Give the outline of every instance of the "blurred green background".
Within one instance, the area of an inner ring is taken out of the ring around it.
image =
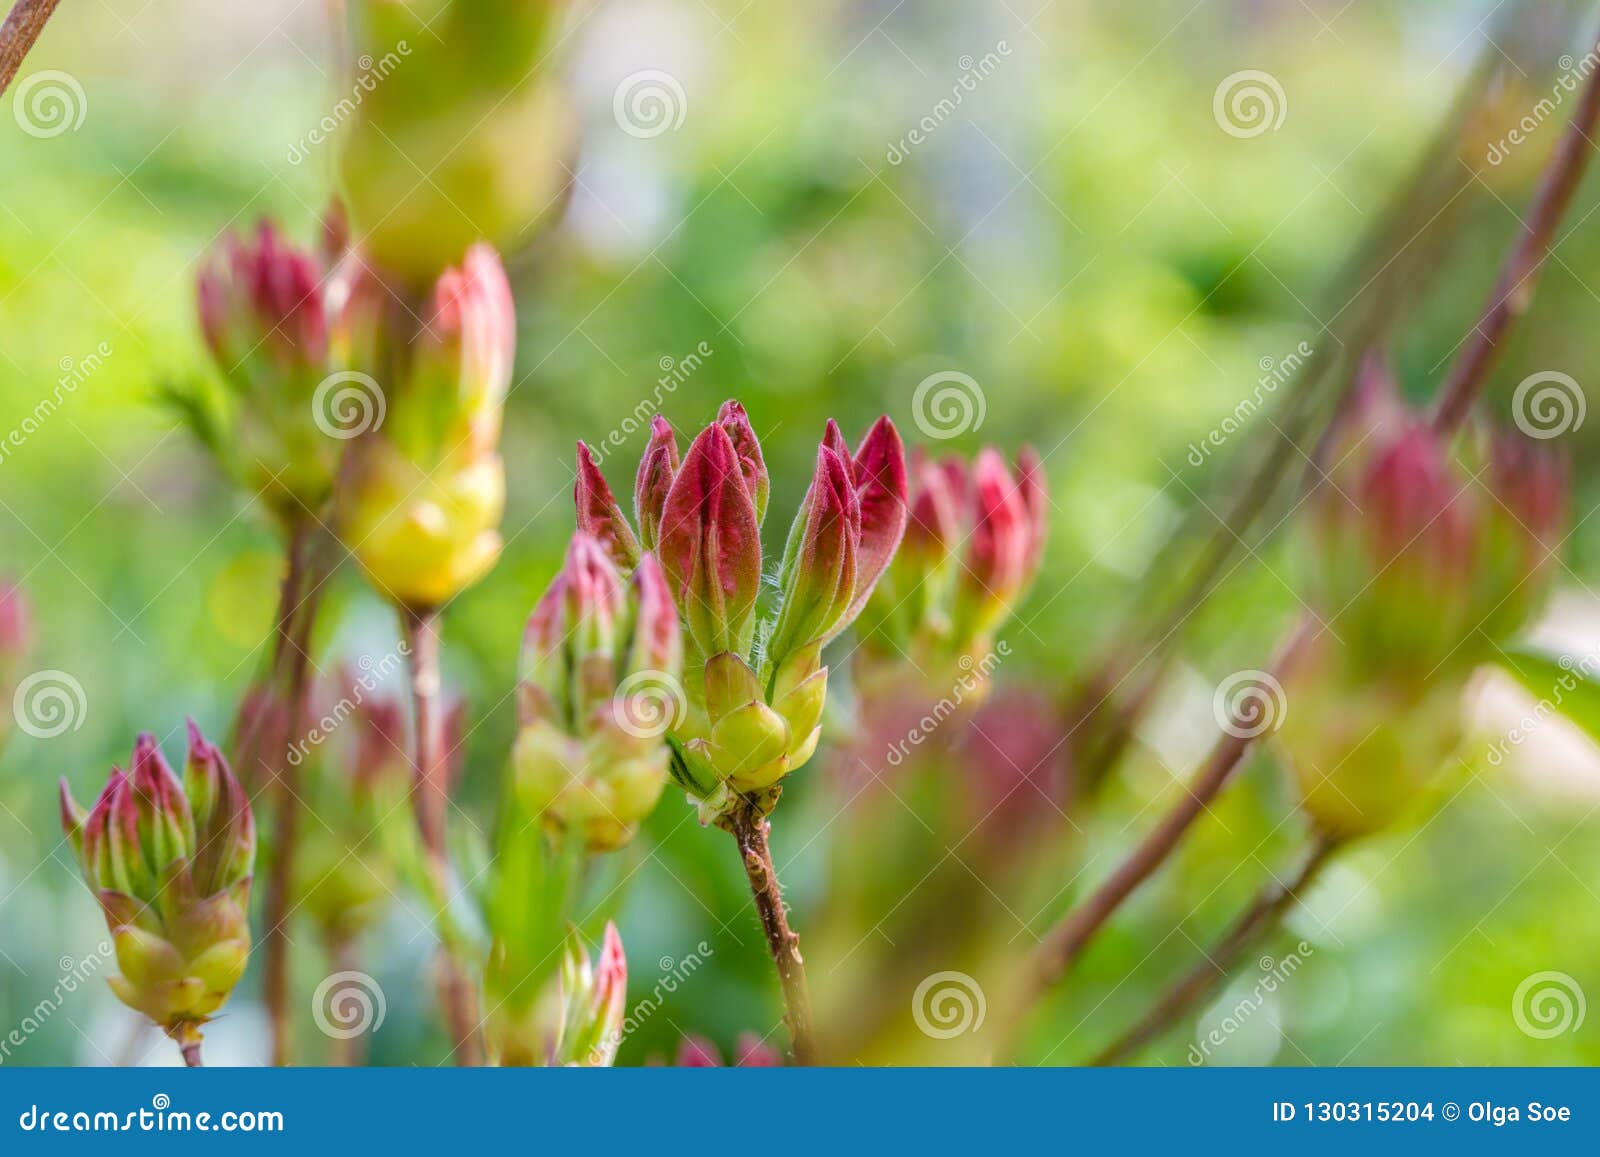
[[[461,816],[487,831],[516,720],[510,690],[523,619],[556,566],[570,529],[573,439],[599,439],[657,391],[679,430],[706,422],[726,396],[744,400],[767,450],[775,513],[794,509],[826,416],[854,435],[885,410],[918,442],[912,392],[932,372],[961,371],[982,388],[982,424],[936,449],[1033,443],[1044,456],[1053,503],[1046,571],[1010,628],[1001,682],[1063,701],[1137,603],[1155,550],[1211,483],[1188,455],[1273,365],[1323,333],[1345,304],[1327,291],[1335,271],[1424,152],[1490,42],[1489,3],[1353,0],[969,0],[772,5],[726,0],[621,0],[578,8],[560,50],[585,126],[571,199],[558,225],[511,260],[521,333],[503,444],[510,488],[502,563],[446,613],[445,677],[470,703]],[[193,313],[196,259],[220,232],[272,214],[307,242],[333,189],[334,146],[297,146],[338,97],[328,5],[103,0],[61,7],[0,116],[0,462],[0,569],[24,587],[36,613],[35,646],[20,671],[65,671],[84,692],[73,727],[46,739],[12,728],[0,764],[0,1034],[20,1023],[104,934],[57,831],[55,777],[89,794],[142,728],[156,731],[176,757],[185,713],[219,735],[265,655],[278,561],[272,531],[157,402],[160,387],[211,373]],[[1512,997],[1530,974],[1553,969],[1600,995],[1600,751],[1552,724],[1497,768],[1478,764],[1434,820],[1347,853],[1267,955],[1307,942],[1305,964],[1216,1048],[1212,1064],[1547,1064],[1600,1062],[1600,1011],[1577,1030],[1542,1039],[1519,1029]],[[1115,777],[1013,893],[980,900],[993,910],[932,918],[991,921],[1018,955],[1145,830],[1212,742],[1211,688],[1232,670],[1259,666],[1297,605],[1292,534],[1250,550],[1191,629],[1156,709]],[[1271,755],[1261,755],[1029,1026],[1021,1061],[1079,1062],[1122,1027],[1296,848],[1300,826]],[[624,1043],[623,1063],[669,1057],[685,1031],[729,1045],[741,1030],[782,1038],[771,970],[732,849],[670,791],[619,871],[633,876],[619,915],[638,1001],[704,941],[712,950]],[[1409,393],[1426,397],[1476,315],[1528,193],[1554,120],[1500,167],[1442,160],[1465,177],[1428,294],[1408,300],[1390,352]],[[1593,182],[1568,218],[1536,306],[1495,375],[1488,404],[1503,411],[1518,380],[1554,368],[1587,382],[1600,355],[1600,247]],[[430,1014],[431,937],[414,902],[400,902],[361,956],[387,995],[387,1019],[368,1044],[374,1063],[437,1063],[443,1051]],[[774,848],[803,937],[841,890],[836,839],[873,835],[844,821],[820,758],[792,781],[774,827]],[[3,1056],[8,1065],[175,1060],[94,980]],[[1600,636],[1594,591],[1597,421],[1565,437],[1578,463],[1577,526],[1547,633],[1566,642]],[[393,649],[391,616],[346,572],[324,622],[318,664]],[[1212,100],[1224,79],[1246,68],[1267,71],[1282,86],[1283,122],[1254,136],[1223,132]],[[619,81],[651,68],[682,85],[682,124],[649,138],[623,132],[612,109]],[[208,1035],[211,1063],[259,1062],[266,1050],[254,972]],[[82,123],[39,136],[11,114],[31,75],[64,71]],[[1519,112],[1545,95],[1573,41],[1536,28],[1506,103]],[[308,937],[294,951],[302,1038],[310,1060],[321,1046],[305,996],[329,967]],[[868,915],[846,934],[806,938],[818,986],[844,962],[823,954],[885,937]],[[1182,1024],[1144,1059],[1182,1065],[1216,1009]],[[1524,709],[1515,692],[1493,687],[1473,709],[1502,729]],[[922,865],[854,855],[847,862],[917,889]],[[604,465],[614,487],[627,488],[643,439],[632,437]],[[693,353],[701,361],[668,390],[658,383]],[[1223,1008],[1261,977],[1252,957]]]

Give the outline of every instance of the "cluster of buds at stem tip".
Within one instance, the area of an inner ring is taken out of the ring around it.
[[[635,484],[636,534],[582,442],[578,445],[577,523],[609,548],[618,567],[627,568],[644,551],[656,552],[685,629],[687,709],[672,729],[673,776],[698,802],[707,821],[725,812],[738,792],[767,809],[775,800],[780,779],[809,760],[819,739],[828,672],[821,662],[821,649],[855,620],[899,545],[907,519],[906,462],[899,435],[887,417],[877,420],[853,452],[832,420],[825,427],[811,484],[793,521],[774,583],[779,597],[775,615],[758,622],[763,560],[760,534],[768,503],[769,477],[758,440],[742,405],[729,401],[680,458],[674,430],[657,415]]]
[[[370,426],[353,446],[341,519],[345,539],[378,590],[400,607],[423,612],[437,607],[486,574],[502,550],[498,527],[504,504],[504,465],[497,451],[504,400],[509,386],[515,342],[513,297],[498,254],[486,244],[474,244],[459,265],[439,275],[410,342],[393,340],[394,313],[383,306],[389,292],[371,267],[352,262],[342,293],[338,338],[353,363],[380,385]]]
[[[350,0],[347,47],[354,108],[341,142],[340,173],[355,223],[372,257],[413,285],[425,281],[478,238],[502,247],[529,240],[537,223],[553,219],[560,210],[576,152],[577,119],[553,63],[565,3],[560,0],[428,0],[424,3],[389,0]]]
[[[120,972],[108,981],[118,998],[153,1021],[183,1046],[198,1042],[200,1029],[226,1000],[245,971],[250,945],[247,911],[256,846],[255,826],[248,800],[223,757],[190,722],[188,762],[181,783],[148,733],[137,737],[129,772],[115,768],[94,806],[86,811],[75,802],[63,778],[60,792],[63,828],[111,931]]]
[[[503,977],[492,954],[486,978],[486,988],[491,1010],[483,1028],[495,1062],[507,1066],[550,1066],[611,1067],[623,1037],[626,1008],[627,963],[622,942],[614,923],[607,922],[598,958],[592,961],[575,931],[568,931],[559,969],[531,999],[516,990],[501,992]]]
[[[910,517],[903,544],[868,605],[861,628],[867,658],[899,665],[908,655],[921,671],[943,671],[952,661],[969,670],[994,649],[994,637],[1026,594],[1038,572],[1045,540],[1047,500],[1041,463],[1030,447],[1020,451],[1014,472],[995,448],[987,447],[971,463],[953,454],[935,462],[917,454],[911,465]]]
[[[319,511],[331,494],[342,444],[317,426],[316,391],[331,371],[328,296],[330,253],[315,253],[295,247],[272,222],[262,221],[251,235],[226,234],[203,260],[197,283],[199,317],[204,338],[228,387],[229,406],[217,429],[199,431],[241,483],[259,494],[280,518],[301,519]],[[333,239],[340,232],[336,209],[325,232]]]
[[[514,782],[523,806],[554,835],[577,837],[589,851],[606,851],[625,844],[659,799],[668,775],[669,751],[666,734],[683,708],[681,632],[662,569],[651,554],[641,556],[626,580],[600,541],[581,530],[572,537],[563,568],[530,616],[525,633],[519,691],[520,728],[513,751]]]
[[[1284,684],[1288,707],[1277,735],[1300,777],[1305,807],[1322,828],[1336,835],[1355,835],[1384,826],[1427,795],[1460,736],[1460,694],[1472,669],[1493,656],[1544,602],[1568,518],[1569,473],[1557,451],[1512,431],[1469,428],[1458,439],[1444,440],[1423,417],[1401,404],[1384,364],[1374,357],[1361,370],[1349,418],[1333,444],[1333,466],[1313,497],[1311,605],[1329,628],[1307,646]]]

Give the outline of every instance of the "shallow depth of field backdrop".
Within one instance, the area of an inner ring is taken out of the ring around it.
[[[949,447],[1034,443],[1044,456],[1052,503],[1046,571],[1004,635],[1010,652],[995,678],[1063,700],[1125,614],[1156,547],[1205,491],[1212,431],[1254,437],[1280,400],[1257,382],[1321,334],[1343,303],[1323,292],[1357,238],[1420,158],[1487,45],[1489,3],[1353,0],[974,0],[776,4],[721,0],[611,0],[579,9],[561,51],[585,124],[571,197],[557,226],[509,262],[519,313],[518,359],[503,443],[509,482],[505,556],[489,578],[450,606],[444,625],[446,678],[470,703],[462,808],[489,816],[516,723],[510,689],[523,619],[558,564],[570,529],[574,438],[601,438],[646,398],[690,431],[739,395],[768,451],[776,510],[794,509],[824,418],[836,415],[852,438],[884,410],[917,442],[916,386],[941,371],[969,376],[977,405]],[[195,261],[218,233],[272,213],[306,241],[332,191],[333,147],[313,131],[338,105],[325,3],[95,0],[62,6],[0,110],[0,501],[0,571],[22,584],[35,609],[35,644],[22,672],[64,671],[83,691],[70,727],[46,737],[12,725],[0,756],[0,1034],[21,1023],[105,934],[58,830],[55,777],[87,794],[145,727],[178,755],[186,712],[221,736],[270,630],[277,551],[271,531],[158,402],[163,386],[212,373],[194,318]],[[1600,1009],[1575,1031],[1530,1034],[1513,1001],[1526,977],[1556,970],[1600,998],[1600,749],[1553,721],[1468,778],[1433,820],[1349,851],[1221,998],[1145,1056],[1174,1064],[1289,951],[1298,969],[1225,1032],[1213,1063],[1600,1063]],[[1128,906],[1029,1032],[1023,1061],[1079,1061],[1123,1027],[1267,877],[1293,843],[1292,800],[1270,751],[1260,751],[1161,876]],[[1231,671],[1259,665],[1298,606],[1296,539],[1288,528],[1251,549],[1189,632],[1157,706],[1093,810],[1062,825],[1062,845],[1021,907],[993,898],[1019,953],[1148,826],[1215,737],[1211,690]],[[628,857],[643,865],[619,915],[637,1001],[693,955],[694,963],[624,1043],[620,1064],[671,1056],[681,1034],[771,1033],[779,1014],[773,977],[735,858],[670,788]],[[1426,395],[1476,314],[1536,169],[1514,155],[1463,185],[1455,243],[1389,346],[1407,393]],[[1490,385],[1488,407],[1506,413],[1515,385],[1537,371],[1600,376],[1600,237],[1593,181],[1565,221],[1536,305]],[[815,986],[882,937],[872,918],[822,934],[838,803],[820,758],[788,781],[773,841]],[[398,902],[362,952],[387,1008],[367,1047],[373,1064],[435,1063],[439,1051],[428,974],[434,939],[417,904]],[[5,1064],[176,1063],[171,1049],[94,978],[36,1023]],[[1569,642],[1599,631],[1597,418],[1562,435],[1577,464],[1576,530],[1544,630]],[[348,573],[334,590],[318,661],[392,650],[393,617]],[[211,1064],[265,1059],[257,958],[245,983],[207,1034]],[[30,75],[65,72],[69,122],[31,133],[12,114]],[[648,69],[667,75],[668,121],[640,132],[617,103],[622,81]],[[1221,86],[1246,69],[1269,74],[1270,123],[1239,129]],[[1487,688],[1476,709],[1502,734],[1526,708],[1518,690]],[[294,948],[298,992],[327,970],[309,937]],[[606,466],[625,489],[644,439],[636,433]],[[1542,153],[1559,130],[1559,110],[1519,148]],[[1514,108],[1536,104],[1553,82],[1531,72]],[[303,998],[295,1010],[308,1051],[323,1047]],[[883,864],[915,887],[915,865]],[[1265,403],[1236,422],[1242,398]]]

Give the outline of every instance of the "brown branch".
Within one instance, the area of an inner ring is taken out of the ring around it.
[[[1512,246],[1471,341],[1448,376],[1433,426],[1442,437],[1451,434],[1465,418],[1510,327],[1528,308],[1533,282],[1559,220],[1569,205],[1588,160],[1592,134],[1600,114],[1600,73],[1590,75],[1578,107],[1541,180],[1525,235]],[[1185,796],[1100,887],[1049,932],[1034,956],[1031,981],[1017,1016],[1072,967],[1090,940],[1135,889],[1162,865],[1190,826],[1223,789],[1249,749],[1252,739],[1229,733],[1219,739]],[[1312,620],[1302,616],[1270,671],[1277,677],[1311,634]]]
[[[16,0],[0,30],[0,95],[4,94],[17,72],[26,54],[31,50],[60,0]]]
[[[1120,1063],[1170,1028],[1175,1021],[1212,990],[1251,945],[1274,928],[1308,888],[1337,847],[1333,840],[1319,840],[1295,877],[1285,885],[1275,882],[1263,889],[1229,927],[1226,933],[1198,964],[1166,991],[1137,1023],[1089,1063],[1100,1067]]]
[[[1481,316],[1440,391],[1433,422],[1437,431],[1446,435],[1460,426],[1502,351],[1511,325],[1529,308],[1539,273],[1553,242],[1555,230],[1567,210],[1588,165],[1594,146],[1592,135],[1600,115],[1600,82],[1591,74],[1579,104],[1543,174],[1523,230],[1503,264]]]
[[[292,1018],[290,1004],[288,927],[300,804],[297,766],[287,758],[288,745],[303,725],[309,686],[309,650],[324,576],[315,562],[316,532],[308,520],[292,523],[287,530],[288,567],[282,583],[269,692],[282,708],[282,718],[274,723],[258,717],[253,723],[250,739],[254,757],[271,777],[276,797],[272,859],[264,900],[263,987],[271,1034],[271,1062],[278,1067],[290,1064],[292,1057]]]
[[[413,709],[413,801],[429,884],[433,890],[441,941],[440,964],[440,997],[457,1065],[479,1066],[484,1062],[477,1032],[476,993],[468,972],[459,958],[458,945],[449,914],[451,877],[446,840],[448,793],[437,614],[434,610],[402,609],[401,615],[411,674],[410,686]]]
[[[779,975],[786,1008],[785,1021],[789,1029],[794,1060],[801,1065],[816,1065],[818,1059],[808,987],[797,934],[790,929],[782,900],[780,886],[768,843],[769,823],[756,807],[742,799],[726,821],[727,828],[736,840],[770,952]]]

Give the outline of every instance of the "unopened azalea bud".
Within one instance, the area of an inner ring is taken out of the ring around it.
[[[545,978],[539,976],[541,962],[517,959],[534,946],[516,943],[502,935],[493,948],[485,985],[489,1009],[483,1028],[494,1062],[507,1066],[548,1066],[611,1067],[622,1039],[626,1007],[627,966],[622,941],[613,923],[607,923],[598,960],[592,961],[575,933],[570,931],[562,948],[559,968]]]
[[[301,517],[320,508],[330,493],[342,445],[317,426],[317,389],[330,372],[325,270],[316,257],[289,244],[274,225],[264,221],[250,238],[228,233],[208,254],[199,273],[197,291],[202,332],[233,398],[230,426],[217,448],[241,482],[262,494],[279,514]]]
[[[667,777],[668,750],[664,737],[681,704],[682,646],[675,611],[655,557],[645,554],[626,583],[597,539],[580,532],[574,536],[564,567],[530,617],[525,637],[520,695],[521,725],[513,753],[516,786],[525,808],[554,832],[576,834],[591,851],[609,850],[627,842],[658,799]]]
[[[92,809],[81,809],[62,780],[61,805],[64,830],[100,903],[115,945],[120,974],[108,979],[115,995],[183,1043],[197,1038],[198,1029],[223,1004],[245,970],[250,944],[247,910],[256,843],[253,818],[246,797],[221,755],[189,724],[189,760],[181,784],[149,734],[138,737],[129,773],[116,768]]]
[[[826,443],[820,446],[814,475],[790,534],[778,577],[784,603],[770,645],[774,657],[786,656],[796,646],[826,637],[854,599],[856,580],[856,555],[861,536],[861,510],[850,461]],[[829,421],[830,433],[837,434],[837,427]]]
[[[577,529],[599,541],[620,568],[627,572],[637,564],[641,550],[639,542],[586,445],[580,440],[577,445],[577,472],[574,495],[577,512]]]
[[[9,702],[32,644],[33,634],[32,614],[27,598],[20,585],[0,579],[0,697]],[[0,739],[5,735],[5,726],[10,723],[11,715],[0,717]]]
[[[660,527],[667,497],[680,466],[680,460],[675,433],[665,418],[658,414],[652,420],[650,441],[639,464],[634,491],[634,510],[639,529],[639,538],[645,550],[655,550],[658,544]]]
[[[496,449],[514,350],[515,322],[511,292],[497,253],[481,243],[470,248],[460,268],[448,270],[439,277],[422,327],[401,361],[398,379],[374,415],[374,424],[356,445],[344,535],[376,587],[396,604],[420,611],[436,607],[482,577],[495,563],[502,547],[498,527],[504,503],[504,467]]]
[[[415,285],[423,283],[479,238],[505,250],[531,239],[537,226],[558,213],[574,159],[577,121],[551,63],[559,4],[521,0],[432,0],[423,4],[387,0],[354,0],[348,5],[350,58],[361,90],[353,114],[342,130],[340,173],[358,237],[375,259]]]
[[[976,657],[992,650],[996,633],[1026,594],[1038,572],[1044,546],[1047,500],[1041,464],[1031,449],[1023,448],[1014,474],[995,449],[985,447],[971,467],[953,455],[936,463],[920,460],[913,463],[909,521],[903,541],[864,616],[868,654],[898,665],[900,657],[910,654],[918,667],[931,673],[960,660],[969,671]]]
[[[730,399],[720,407],[717,421],[728,434],[739,462],[740,470],[755,507],[758,524],[764,521],[770,493],[770,481],[758,440],[744,407],[736,401]]]
[[[682,461],[664,505],[657,551],[694,651],[702,660],[723,651],[746,652],[753,640],[755,605],[760,586],[762,557],[757,509],[744,476],[744,465],[725,426],[715,422],[697,437]]]
[[[1485,559],[1477,573],[1479,605],[1486,607],[1485,634],[1501,640],[1523,626],[1542,603],[1557,565],[1559,545],[1568,527],[1571,487],[1569,462],[1555,448],[1511,430],[1498,430],[1491,435],[1487,470],[1478,476],[1487,489]]]

